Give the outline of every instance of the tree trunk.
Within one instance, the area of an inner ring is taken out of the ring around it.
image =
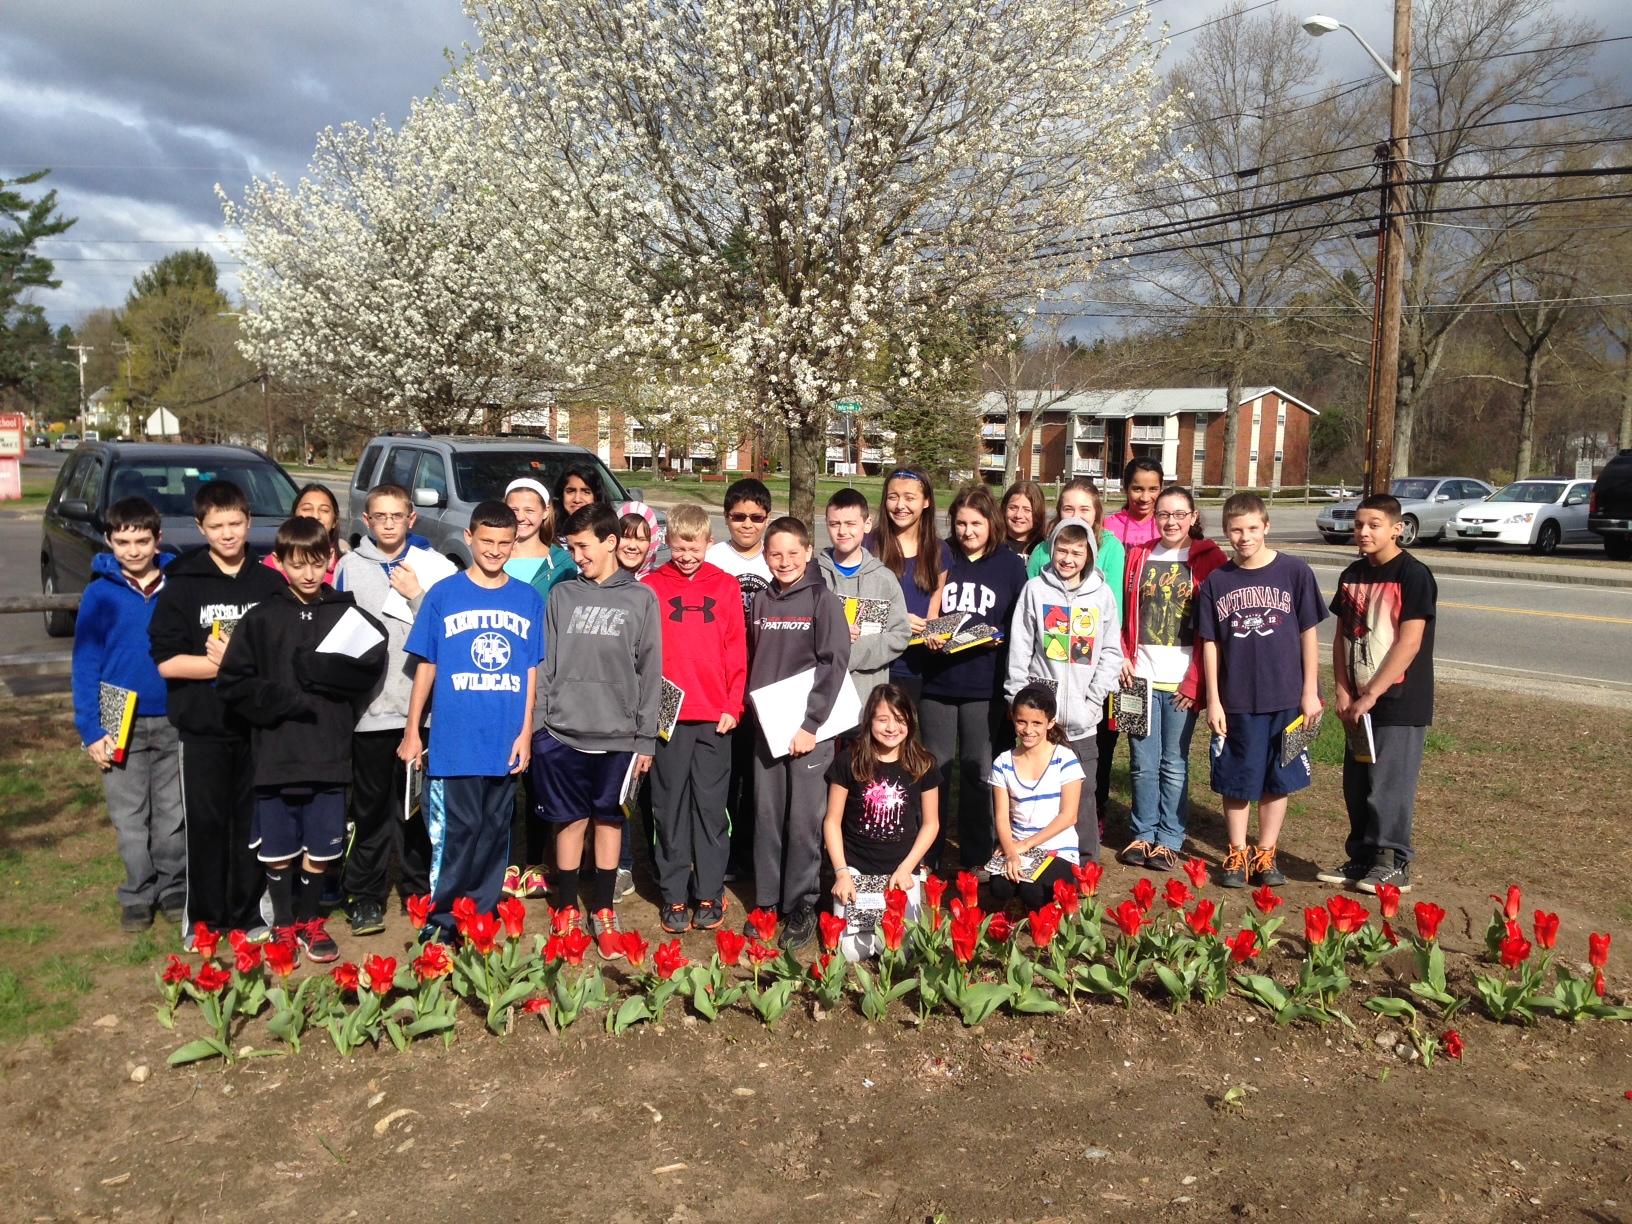
[[[1620,450],[1632,449],[1632,342],[1623,347],[1621,399],[1621,413],[1618,437],[1618,446]]]
[[[1230,366],[1227,375],[1226,398],[1226,421],[1224,439],[1224,463],[1221,480],[1225,495],[1232,493],[1237,489],[1236,476],[1240,426],[1239,406],[1242,398],[1242,370],[1247,343],[1246,329],[1237,323],[1232,326]],[[1249,470],[1248,485],[1252,484],[1252,474]],[[1165,473],[1168,479],[1173,479],[1173,473]]]
[[[816,486],[825,446],[825,415],[820,409],[801,413],[793,418],[787,430],[788,447],[789,497],[788,514],[813,527]]]
[[[1003,488],[1013,487],[1018,478],[1019,449],[1021,444],[1020,412],[1017,393],[1012,386],[1003,388],[1005,404],[1005,459]]]
[[[1521,395],[1518,430],[1518,441],[1515,464],[1515,480],[1526,479],[1530,474],[1533,458],[1535,421],[1539,395],[1540,375],[1544,351],[1544,341],[1530,346],[1525,352],[1525,375]]]
[[[1416,381],[1412,375],[1402,368],[1398,377],[1394,425],[1392,473],[1395,479],[1411,474],[1411,458],[1413,439],[1413,432],[1417,410]]]

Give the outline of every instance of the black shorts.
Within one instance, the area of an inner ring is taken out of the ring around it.
[[[344,789],[285,788],[255,791],[250,845],[262,862],[279,863],[304,855],[315,862],[335,860],[343,856],[346,836],[346,805]]]
[[[562,743],[544,729],[534,734],[530,767],[539,818],[549,823],[562,824],[588,819],[599,823],[622,824],[624,817],[619,800],[633,754],[629,752],[586,752]]]
[[[1223,797],[1250,802],[1259,800],[1266,795],[1288,795],[1308,787],[1312,780],[1308,753],[1304,752],[1284,766],[1280,761],[1283,731],[1300,714],[1297,709],[1269,713],[1227,713],[1227,736],[1210,738],[1211,788]]]

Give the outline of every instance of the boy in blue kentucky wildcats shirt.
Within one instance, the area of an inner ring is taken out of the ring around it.
[[[399,759],[416,762],[425,751],[419,731],[428,702],[433,714],[424,807],[432,849],[430,880],[433,910],[421,938],[449,940],[453,929],[451,906],[458,897],[471,896],[479,911],[491,912],[500,900],[518,774],[529,766],[537,667],[543,656],[544,606],[534,588],[504,573],[517,534],[517,518],[503,502],[489,500],[476,506],[464,538],[474,561],[470,568],[437,584],[426,594],[404,648],[418,659]]]

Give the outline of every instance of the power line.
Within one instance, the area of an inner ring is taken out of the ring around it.
[[[1244,9],[1228,11],[1216,17],[1181,30],[1168,33],[1165,37],[1170,40],[1181,36],[1210,26],[1241,17],[1280,2],[1280,0],[1261,0],[1261,2]]]

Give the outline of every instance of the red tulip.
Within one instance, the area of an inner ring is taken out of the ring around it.
[[[1192,934],[1197,937],[1216,935],[1217,931],[1214,923],[1215,905],[1212,900],[1204,898],[1198,901],[1193,910],[1185,914],[1185,921]]]
[[[334,967],[330,972],[333,979],[342,992],[357,992],[360,986],[360,976],[358,966],[350,962],[346,962]]]
[[[581,927],[572,927],[562,936],[563,948],[563,958],[568,965],[576,967],[582,965],[585,955],[594,942]]]
[[[239,974],[248,974],[254,971],[261,963],[262,951],[261,946],[247,941],[238,947],[235,956],[235,968]]]
[[[1244,928],[1225,941],[1230,950],[1232,961],[1237,964],[1242,963],[1258,955],[1257,936],[1253,930]]]
[[[1193,895],[1183,880],[1171,878],[1166,881],[1163,896],[1164,902],[1171,909],[1177,910],[1185,908],[1193,899]]]
[[[884,895],[886,913],[894,913],[904,918],[909,899],[906,891],[898,888],[886,888]]]
[[[1075,883],[1082,896],[1090,897],[1096,894],[1103,875],[1103,867],[1096,860],[1080,865],[1072,864],[1070,868]]]
[[[384,995],[392,989],[397,969],[396,958],[373,955],[365,960],[362,967],[363,973],[367,976],[370,990],[377,995]]]
[[[1197,857],[1193,857],[1183,863],[1183,869],[1189,880],[1192,887],[1199,890],[1206,887],[1209,882],[1209,867],[1205,861]]]
[[[502,923],[506,937],[512,939],[520,937],[524,932],[526,909],[524,901],[515,897],[507,897],[498,903],[497,908],[498,919]]]
[[[429,919],[433,909],[432,897],[429,893],[421,896],[411,896],[406,899],[406,906],[411,925],[416,930],[421,929]]]
[[[220,938],[220,934],[209,927],[203,922],[197,922],[194,927],[193,932],[194,951],[203,959],[212,959],[215,955]]]
[[[1382,932],[1385,939],[1391,947],[1397,947],[1400,941],[1398,936],[1388,921],[1384,920],[1382,923]]]
[[[637,967],[643,965],[650,945],[638,932],[633,931],[621,932],[620,939],[621,949],[631,965]],[[678,952],[678,939],[674,943]]]
[[[1431,941],[1437,939],[1437,933],[1446,915],[1446,911],[1436,904],[1428,902],[1417,902],[1414,907],[1416,926],[1419,937],[1425,941]]]
[[[1124,936],[1132,938],[1138,935],[1145,921],[1145,912],[1134,901],[1125,900],[1109,911],[1111,917],[1122,932]]]
[[[472,920],[476,917],[477,911],[474,899],[468,896],[456,898],[451,907],[451,912],[456,928],[461,935],[467,934],[467,929]]]
[[[1606,990],[1606,982],[1604,974],[1601,970],[1595,970],[1594,976],[1593,987],[1594,994],[1601,999],[1605,996]]]
[[[902,946],[905,934],[905,920],[901,913],[887,910],[881,920],[879,929],[886,948],[891,951],[898,951]]]
[[[1369,917],[1369,911],[1360,903],[1342,895],[1336,895],[1327,902],[1327,908],[1330,913],[1332,925],[1340,934],[1348,935],[1360,930],[1366,923]]]
[[[1508,886],[1505,899],[1492,894],[1490,898],[1502,903],[1502,916],[1509,921],[1513,921],[1519,917],[1522,906],[1521,888],[1517,884]]]
[[[817,982],[824,981],[833,958],[833,954],[825,952],[818,955],[811,963],[810,972],[812,979]],[[901,920],[900,915],[894,915],[898,922]]]
[[[1155,900],[1156,893],[1154,883],[1147,877],[1141,877],[1130,891],[1134,901],[1142,912],[1148,913]]]
[[[1464,1049],[1464,1042],[1459,1032],[1454,1029],[1448,1029],[1441,1036],[1441,1044],[1444,1052],[1448,1057],[1459,1060],[1463,1057]]]
[[[565,935],[569,930],[576,929],[581,921],[581,914],[576,906],[569,905],[559,909],[551,909],[550,914],[551,930],[558,935]]]
[[[778,920],[776,911],[762,908],[757,908],[748,912],[747,921],[761,941],[770,941],[775,935]]]
[[[534,996],[527,999],[522,1005],[522,1011],[524,1015],[534,1015],[542,1013],[550,1007],[550,999],[540,996]]]
[[[1325,907],[1321,906],[1303,908],[1305,940],[1311,948],[1323,944],[1327,938],[1330,921],[1330,915]]]
[[[775,960],[780,956],[779,950],[769,945],[753,939],[748,944],[746,950],[751,961],[760,964]]]
[[[942,877],[932,873],[924,879],[922,886],[925,907],[934,914],[942,907],[944,895],[947,887],[947,881]],[[937,930],[940,924],[937,917],[934,924]]]
[[[540,952],[541,959],[546,966],[554,964],[562,959],[564,952],[564,940],[562,936],[552,934],[546,940]]]
[[[166,964],[162,972],[162,981],[167,984],[177,984],[190,980],[192,976],[192,970],[190,964],[177,955],[172,953],[168,957]]]
[[[448,974],[454,966],[445,946],[435,941],[429,941],[422,946],[420,953],[411,963],[411,967],[418,980],[423,983]]]
[[[1078,890],[1072,886],[1072,882],[1064,880],[1056,880],[1053,887],[1053,893],[1054,903],[1060,907],[1066,914],[1075,914],[1080,911],[1081,896]]]
[[[1397,915],[1401,897],[1401,889],[1396,885],[1388,883],[1378,884],[1376,893],[1378,900],[1380,916],[1385,919],[1391,919]]]
[[[717,953],[722,965],[735,966],[739,965],[747,940],[741,933],[721,927],[715,934]]]
[[[1520,934],[1509,933],[1501,942],[1499,952],[1501,964],[1509,970],[1516,968],[1527,960],[1531,954],[1532,948],[1530,942]]]
[[[280,978],[287,978],[295,970],[298,959],[297,948],[293,939],[273,941],[266,946],[264,956],[266,966],[272,973]]]
[[[485,956],[495,949],[498,939],[500,928],[499,922],[492,914],[478,913],[471,917],[461,931],[470,947],[479,954]]]
[[[821,946],[828,951],[836,949],[847,925],[846,919],[830,912],[821,912],[818,917],[818,927]]]
[[[969,871],[960,871],[957,876],[955,882],[957,893],[967,907],[978,908],[979,886],[979,878]]]
[[[1533,915],[1533,925],[1535,944],[1544,949],[1552,949],[1555,945],[1560,924],[1559,914],[1536,910]]]
[[[681,951],[680,939],[676,938],[657,947],[653,957],[654,970],[659,978],[663,980],[671,979],[676,972],[690,963]]]
[[[961,964],[968,964],[973,960],[979,939],[979,923],[972,924],[965,920],[954,920],[951,930],[951,943],[955,958]]]
[[[987,936],[995,943],[1007,942],[1013,936],[1013,924],[1006,914],[1000,912],[992,915],[991,919],[987,927]]]
[[[231,929],[226,936],[228,943],[234,954],[245,945],[251,943],[245,931],[238,929]]]
[[[1276,894],[1268,884],[1262,885],[1250,895],[1254,906],[1261,914],[1268,915],[1281,906],[1284,902],[1282,898]]]
[[[200,967],[194,979],[195,983],[199,989],[208,994],[217,994],[231,979],[231,975],[225,970],[213,964],[206,964]]]
[[[1606,968],[1611,944],[1611,936],[1607,933],[1591,932],[1589,936],[1589,964],[1594,968],[1600,970]]]
[[[1028,925],[1033,942],[1039,948],[1047,948],[1056,934],[1064,916],[1064,909],[1055,903],[1050,903],[1032,912],[1028,921]]]

